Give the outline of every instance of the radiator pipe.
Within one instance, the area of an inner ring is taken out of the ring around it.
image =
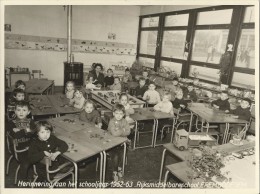
[[[72,51],[71,47],[72,33],[72,5],[68,5],[67,8],[67,62],[70,63],[72,62]]]

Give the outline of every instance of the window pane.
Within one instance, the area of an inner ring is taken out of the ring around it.
[[[147,58],[139,57],[139,61],[141,62],[143,66],[151,68],[154,68],[154,64],[155,60],[150,58]]]
[[[204,62],[219,64],[221,56],[224,52],[226,47],[228,35],[229,30],[198,30],[195,32],[195,36],[193,45],[192,56],[192,60]]]
[[[225,10],[209,11],[203,12],[199,12],[198,15],[197,21],[197,25],[201,25],[216,24],[229,24],[231,23],[232,11],[234,10],[230,9]]]
[[[186,38],[186,35],[187,31],[185,30],[181,31],[164,31],[163,36],[162,52],[162,56],[167,57],[175,58],[184,59],[184,50]]]
[[[255,6],[250,6],[252,7],[247,7],[245,11],[244,21],[242,22],[247,23],[255,22],[254,7]]]
[[[143,18],[142,21],[142,27],[157,27],[159,22],[159,17],[151,17],[149,18]]]
[[[249,89],[253,89],[254,91],[255,87],[255,75],[248,74],[236,72],[234,72],[233,77],[232,84],[230,85],[234,86],[241,87]]]
[[[193,75],[197,75],[197,78],[211,81],[215,82],[219,82],[219,73],[218,75],[219,70],[217,69],[215,69],[204,67],[192,65],[191,66],[189,74],[190,77],[196,77]]]
[[[242,29],[242,31],[241,35],[237,52],[236,63],[235,65],[238,67],[243,67],[248,68],[255,69],[255,34],[254,29]]]
[[[165,19],[165,26],[187,26],[188,24],[189,14],[181,14],[183,15],[178,15],[166,16]]]
[[[182,64],[180,63],[171,62],[165,61],[161,61],[160,68],[161,66],[164,70],[165,69],[166,72],[175,71],[178,76],[182,75],[181,74],[182,68]]]
[[[157,31],[143,31],[141,32],[140,49],[140,53],[145,54],[155,55],[156,47],[157,35]]]

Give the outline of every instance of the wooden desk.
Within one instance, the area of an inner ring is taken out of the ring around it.
[[[37,95],[37,94],[41,95],[46,94],[54,94],[54,80],[40,79],[30,79],[29,81],[25,81],[26,86],[26,90],[25,91],[29,94],[33,94]],[[8,92],[12,92],[15,88],[16,87],[12,86],[4,91]]]
[[[52,119],[47,120],[52,124],[54,128],[54,132],[57,137],[67,142],[69,146],[69,150],[63,154],[64,156],[74,164],[75,170],[75,185],[77,185],[78,175],[78,170],[77,163],[83,160],[98,154],[100,154],[100,183],[105,183],[106,163],[106,151],[112,148],[122,144],[124,145],[123,168],[123,174],[124,172],[125,161],[126,149],[126,143],[125,145],[126,138],[119,137],[115,137],[111,135],[107,132],[101,129],[97,128],[93,125],[89,123],[83,122],[79,120],[78,115],[64,115],[66,116],[59,117]]]
[[[135,108],[135,113],[130,115],[130,116],[135,122],[135,134],[133,146],[133,149],[148,147],[155,147],[156,145],[156,138],[158,130],[158,120],[161,119],[174,118],[174,116],[170,114],[165,113],[158,111],[154,111],[154,109],[152,108]],[[142,121],[146,121],[144,120],[153,120],[154,123],[153,126],[152,142],[151,145],[139,147],[136,146],[137,135],[138,129],[138,122]],[[107,124],[109,123],[110,118],[112,118],[113,117],[112,112],[105,112],[104,115],[104,119]]]
[[[227,114],[223,111],[221,111],[212,107],[208,104],[200,103],[192,103],[186,108],[191,111],[191,119],[190,121],[189,132],[191,131],[192,119],[194,114],[198,116],[204,120],[207,124],[207,133],[208,131],[210,122],[211,123],[215,123],[222,124],[220,123],[226,124],[226,128],[224,133],[223,142],[223,143],[227,143],[228,134],[229,128],[229,124],[245,124],[248,129],[248,121],[240,119],[233,118],[230,114]]]
[[[191,153],[187,150],[181,151],[177,149],[174,145],[170,143],[171,144],[165,144],[162,156],[161,166],[160,171],[159,182],[161,182],[163,167],[165,159],[165,155],[166,151],[167,151],[176,156],[182,160],[182,162],[180,162],[166,166],[167,170],[165,177],[167,177],[169,172],[173,174],[184,183],[199,183],[198,185],[194,184],[194,185],[199,186],[203,186],[202,184],[203,180],[201,179],[195,179],[195,182],[189,178],[188,173],[188,172],[192,172],[192,169],[187,165],[186,161],[188,157],[189,157]],[[232,177],[236,177],[232,179],[234,182],[239,180],[238,179],[237,177],[238,175],[243,178],[243,173],[249,175],[247,174],[251,174],[252,177],[247,181],[247,180],[242,180],[248,182],[248,186],[252,186],[252,181],[254,184],[254,180],[251,178],[255,176],[254,175],[255,168],[250,167],[250,173],[242,171],[244,172],[241,174],[240,170],[236,173],[237,169],[243,168],[246,164],[251,165],[252,163],[252,158],[254,158],[255,160],[255,155],[252,156],[245,156],[245,160],[241,159],[235,159],[229,160],[229,163],[226,163],[226,167],[223,170],[223,172],[232,171],[236,170],[234,171],[236,172],[231,172]],[[233,152],[237,152],[249,149],[254,148],[255,144],[254,142],[249,142],[245,140],[243,140],[243,145],[239,146],[236,146],[230,143],[216,146],[212,148],[217,150],[220,152],[225,152],[229,154]],[[222,183],[217,180],[213,176],[212,182],[217,184],[219,187],[226,188],[226,184],[222,182]],[[237,165],[232,164],[233,160],[236,164]],[[237,168],[235,169],[234,170],[234,165]],[[247,170],[247,168],[244,168],[245,169]],[[229,157],[231,156],[226,156]]]
[[[118,102],[120,93],[120,91],[111,90],[107,91],[92,91],[91,93],[92,99],[96,100],[98,102],[112,111],[114,104],[110,102],[112,101],[113,99],[115,103]],[[140,108],[144,106],[145,102],[138,99],[132,96],[128,95],[129,100],[129,104],[134,108]]]

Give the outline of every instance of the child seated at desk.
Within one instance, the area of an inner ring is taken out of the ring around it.
[[[181,88],[179,84],[179,81],[177,77],[175,77],[174,79],[173,77],[172,84],[168,85],[165,86],[166,89],[168,89],[172,92],[176,94],[177,92],[177,91],[181,90]]]
[[[15,88],[18,88],[23,90],[24,92],[24,97],[25,95],[24,100],[28,101],[29,99],[29,95],[25,92],[26,86],[25,82],[21,80],[19,80],[15,82]]]
[[[139,99],[143,99],[141,98],[145,95],[144,94],[147,90],[148,89],[146,85],[144,84],[146,83],[145,78],[141,77],[140,77],[139,81],[139,85],[135,88],[135,96]]]
[[[129,91],[128,85],[129,84],[127,83],[132,81],[132,74],[131,76],[129,68],[126,68],[125,71],[125,73],[122,77],[122,91],[127,92]]]
[[[113,117],[109,122],[108,129],[107,129],[109,133],[116,137],[127,137],[130,133],[130,128],[128,122],[123,118],[125,114],[125,110],[124,106],[120,104],[116,104],[113,109]],[[123,176],[122,171],[122,166],[119,166],[121,163],[123,156],[123,151],[122,146],[118,146],[116,147],[110,151],[110,155],[112,160],[113,180],[116,181]]]
[[[173,108],[177,109],[181,109],[183,110],[187,107],[187,103],[183,98],[183,92],[182,90],[178,90],[178,92],[176,94],[174,101],[172,102]]]
[[[100,89],[100,88],[93,84],[93,77],[94,79],[93,75],[89,75],[88,78],[88,80],[87,80],[85,88],[88,90],[92,90],[91,91],[95,89]]]
[[[187,98],[193,102],[196,102],[197,101],[197,97],[196,93],[194,89],[194,87],[192,83],[190,83],[187,88],[188,90],[187,94]]]
[[[68,150],[68,146],[67,143],[53,135],[52,132],[53,132],[53,128],[51,124],[49,122],[45,121],[38,121],[36,124],[36,129],[37,137],[32,140],[30,146],[29,145],[28,157],[30,164],[36,164],[38,163],[46,157],[47,157],[52,161],[51,170],[55,170],[58,169],[59,165],[63,163],[60,157],[57,157],[61,154],[62,154]]]
[[[213,107],[218,109],[221,110],[228,112],[230,109],[230,104],[228,100],[228,93],[226,91],[222,91],[220,95],[220,98],[216,100],[211,102],[211,104]]]
[[[15,107],[17,102],[25,100],[25,94],[24,90],[23,90],[19,88],[15,89],[14,88],[13,95],[9,100],[7,107],[7,115],[8,119],[13,119],[15,116]]]
[[[164,94],[162,96],[162,101],[157,104],[154,106],[154,110],[166,113],[174,115],[173,114],[173,106],[170,100],[171,100],[171,94],[168,92],[164,92]],[[166,124],[172,124],[173,122],[172,120],[166,119],[160,119],[158,123],[158,127],[159,131],[158,130],[157,135],[161,134],[162,127]],[[166,138],[166,131],[164,131],[162,140]]]
[[[79,116],[79,118],[82,122],[83,121],[95,124],[96,127],[101,128],[102,126],[102,122],[100,114],[96,109],[94,102],[90,100],[85,101],[84,110],[82,110]]]
[[[76,90],[74,93],[74,98],[72,99],[70,99],[70,104],[74,106],[74,107],[78,109],[82,109],[84,105],[86,99],[85,98],[83,94],[85,92],[82,90]]]
[[[65,92],[66,96],[68,99],[72,99],[74,97],[75,87],[75,83],[73,81],[69,81],[66,83]]]
[[[228,113],[233,114],[232,117],[248,121],[250,120],[251,116],[250,108],[251,104],[251,100],[249,98],[245,98],[240,102],[240,106],[233,110],[225,111]],[[237,134],[242,130],[242,126],[238,124],[230,124],[229,127],[230,127],[230,131],[232,135]],[[224,133],[225,131],[225,126],[226,125],[222,124],[220,126],[220,133]]]
[[[161,101],[159,92],[155,90],[156,87],[154,83],[151,82],[149,85],[148,90],[144,93],[143,100],[146,100],[148,104],[148,107],[153,107],[153,106]]]
[[[150,82],[148,75],[149,75],[147,70],[144,70],[142,74],[142,75],[145,80],[145,85],[148,86],[149,86]]]
[[[110,86],[110,89],[113,90],[117,90],[121,91],[121,87],[120,78],[116,76],[115,78],[114,76],[114,84]]]
[[[28,149],[31,139],[34,135],[35,129],[35,125],[33,120],[27,117],[30,113],[30,107],[28,102],[21,100],[23,101],[18,101],[15,106],[15,112],[16,118],[12,120],[10,120],[7,124],[7,132],[16,142],[17,143],[16,148],[17,150],[21,150]],[[27,175],[30,164],[28,160],[29,160],[27,151],[17,153],[18,155],[20,166],[20,170],[19,174],[20,176],[20,180],[27,181]],[[11,148],[13,148],[13,145],[11,141]]]
[[[113,70],[109,68],[107,71],[107,75],[104,79],[104,85],[105,87],[109,87],[114,84],[114,81]]]

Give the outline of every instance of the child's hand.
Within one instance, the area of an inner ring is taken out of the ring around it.
[[[219,109],[219,106],[218,106],[214,104],[213,107]]]
[[[20,131],[20,129],[18,128],[13,128],[13,130],[15,133]]]
[[[181,108],[185,108],[185,105],[181,104],[180,106]]]
[[[25,131],[27,133],[31,132],[31,129],[30,128],[26,128]]]
[[[240,117],[237,115],[231,115],[231,117],[236,119]]]
[[[225,113],[229,113],[229,110],[225,110]]]
[[[102,125],[102,124],[103,123],[99,123],[94,126],[101,129]]]
[[[137,98],[142,98],[142,96],[140,95],[138,95]]]
[[[46,151],[44,151],[44,153],[47,157],[51,157],[52,153],[50,153]]]
[[[59,154],[60,156],[61,152],[59,151],[54,152],[56,153],[52,153],[50,157],[53,162]]]

